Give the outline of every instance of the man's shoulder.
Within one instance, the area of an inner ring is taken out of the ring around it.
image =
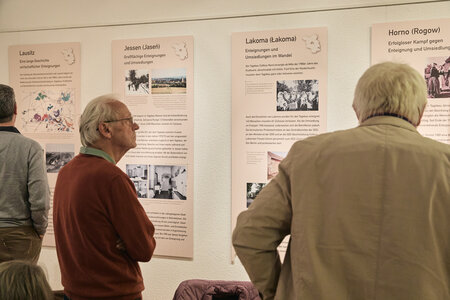
[[[391,146],[403,144],[402,146],[417,147],[440,153],[445,153],[443,154],[450,157],[450,145],[423,136],[415,130],[409,130],[401,127],[391,126],[384,124],[370,126],[363,126],[316,135],[294,143],[293,148],[312,149],[315,151],[322,149],[332,149],[356,144],[360,145],[364,144],[368,146],[372,146],[376,144],[385,143],[388,139]],[[385,128],[393,128],[388,132]]]
[[[22,150],[31,148],[35,150],[39,150],[39,151],[43,150],[40,144],[36,141],[30,138],[18,133],[10,132],[1,132],[2,138],[5,142],[9,144],[17,147]]]
[[[103,158],[102,157],[85,154],[80,153],[67,164],[61,171],[68,172],[76,170],[83,170],[83,172],[87,172],[95,174],[97,176],[101,176],[101,178],[113,178],[117,177],[126,176],[126,175],[120,168]]]
[[[21,136],[23,139],[23,143],[25,143],[27,144],[32,148],[36,150],[42,151],[43,149],[41,145],[36,141],[28,137],[22,136],[21,134]]]
[[[423,144],[441,151],[447,154],[448,155],[450,155],[450,145],[427,137],[423,137]]]
[[[293,146],[294,147],[315,147],[319,146],[321,147],[325,145],[323,144],[329,143],[333,143],[339,140],[350,138],[353,135],[356,128],[350,128],[352,129],[341,130],[319,134],[317,135],[308,137],[302,140],[296,141]]]

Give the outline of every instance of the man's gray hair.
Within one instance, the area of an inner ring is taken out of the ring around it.
[[[39,266],[28,261],[10,260],[0,264],[0,299],[22,299],[26,300],[31,299],[49,300],[54,299],[54,296],[43,269]]]
[[[100,134],[98,130],[98,127],[101,122],[115,119],[118,115],[114,108],[112,104],[119,101],[117,95],[111,94],[103,95],[91,100],[85,108],[80,118],[80,123],[79,127],[80,135],[81,142],[83,146],[90,146],[94,145],[96,141],[100,140]]]
[[[382,114],[395,114],[407,118],[412,124],[416,126],[420,123],[420,119],[427,102],[427,91],[425,79],[413,68],[405,64],[390,62],[384,62],[370,67],[362,76],[359,80],[355,90],[353,106],[360,122],[362,122],[371,116]]]
[[[0,84],[0,123],[4,123],[8,122],[12,120],[15,109],[16,104],[14,91],[10,86],[2,84]]]

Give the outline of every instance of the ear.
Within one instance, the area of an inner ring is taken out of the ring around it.
[[[100,135],[106,139],[111,139],[112,136],[111,129],[108,124],[104,123],[100,123],[98,127],[98,132],[99,130]]]
[[[419,116],[418,123],[414,126],[417,127],[420,125],[422,117],[423,117],[423,114],[425,110],[427,103],[425,103],[423,107],[422,111],[419,111]]]
[[[17,115],[17,105],[15,102],[14,107],[14,114]]]
[[[359,114],[354,104],[352,104],[352,107],[356,115],[358,120],[359,120]]]

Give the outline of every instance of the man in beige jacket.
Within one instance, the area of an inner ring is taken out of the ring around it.
[[[324,134],[296,142],[279,167],[279,173],[259,194],[249,209],[240,214],[233,235],[233,245],[250,278],[264,299],[288,300],[293,299],[310,300],[331,299],[335,300],[390,299],[450,299],[450,146],[421,136],[417,131],[427,100],[426,84],[422,76],[408,65],[387,62],[373,66],[366,71],[357,84],[353,106],[361,126],[347,130]],[[284,263],[280,263],[277,247],[287,234],[291,236]]]

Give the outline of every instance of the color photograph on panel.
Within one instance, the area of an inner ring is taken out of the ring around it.
[[[186,94],[186,69],[153,69],[152,72],[152,94]]]

